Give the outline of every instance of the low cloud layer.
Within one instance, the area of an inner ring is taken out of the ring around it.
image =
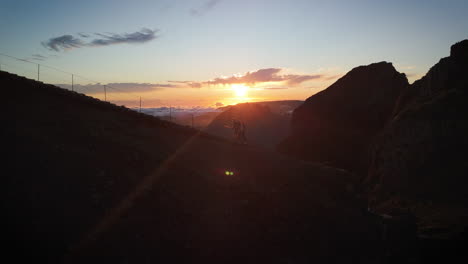
[[[193,88],[200,88],[202,87],[202,83],[198,82],[188,81],[168,81],[169,83],[173,83],[177,84],[176,86],[188,87]]]
[[[159,117],[167,116],[171,113],[174,118],[174,114],[177,117],[186,114],[194,114],[194,116],[197,116],[202,115],[208,112],[221,112],[222,110],[216,108],[210,107],[206,107],[197,106],[193,107],[186,107],[182,108],[178,107],[172,107],[171,109],[168,107],[162,107],[144,108],[140,109],[143,113]],[[139,111],[139,107],[134,109]]]
[[[286,87],[269,87],[265,88],[261,88],[264,90],[284,90],[289,88]]]
[[[209,0],[205,2],[199,7],[190,9],[190,14],[194,16],[199,16],[203,15],[207,12],[209,11],[221,1],[219,0]]]
[[[91,35],[84,33],[78,33],[78,37],[71,35],[65,35],[53,38],[50,39],[41,43],[43,46],[52,51],[56,51],[56,52],[68,50],[85,47],[91,47],[106,46],[110,45],[128,43],[130,44],[145,43],[155,39],[158,37],[156,34],[159,30],[154,30],[143,28],[142,30],[130,33],[117,34],[115,33],[95,33],[96,38],[89,41],[82,40],[84,39],[90,39]]]

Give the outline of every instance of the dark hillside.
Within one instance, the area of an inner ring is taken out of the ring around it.
[[[377,208],[383,212],[410,207],[420,220],[420,231],[427,236],[444,237],[455,237],[465,232],[465,240],[468,226],[468,197],[466,193],[468,166],[465,151],[468,147],[468,104],[468,39],[452,45],[450,56],[442,59],[422,78],[410,86],[402,95],[397,109],[391,121],[372,146],[372,158],[367,183],[371,190],[371,195]]]
[[[301,159],[315,161],[329,164],[334,167],[350,170],[362,176],[366,174],[368,165],[368,152],[369,146],[373,139],[383,128],[393,112],[397,100],[402,90],[408,86],[408,82],[404,74],[397,72],[391,63],[385,62],[380,62],[364,66],[360,66],[353,69],[326,89],[310,97],[299,107],[293,113],[291,125],[292,132],[289,137],[280,144],[279,150],[287,154]]]
[[[7,143],[6,173],[2,175],[2,214],[7,232],[2,238],[9,244],[5,248],[18,262],[31,258],[36,262],[54,263],[63,261],[84,263],[131,262],[189,262],[193,263],[260,262],[274,263],[319,261],[340,263],[350,259],[366,261],[376,259],[380,252],[376,233],[369,228],[369,221],[360,211],[363,205],[354,198],[352,178],[343,171],[315,164],[296,161],[274,153],[246,146],[241,146],[120,107],[48,85],[0,71],[0,83],[4,93],[4,125],[1,136]],[[234,175],[225,175],[228,170]]]
[[[0,78],[6,100],[4,104],[5,126],[2,133],[8,144],[12,144],[7,163],[13,173],[5,176],[7,190],[3,191],[5,205],[14,222],[24,235],[22,243],[29,241],[40,241],[45,246],[41,250],[63,251],[69,241],[77,240],[84,231],[97,221],[102,214],[124,195],[145,175],[161,162],[190,137],[195,135],[196,131],[176,125],[86,96],[2,72]]]

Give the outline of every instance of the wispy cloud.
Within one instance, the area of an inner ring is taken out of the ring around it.
[[[285,75],[283,78],[287,79],[287,83],[290,85],[297,85],[307,81],[315,79],[319,79],[323,77],[323,75],[317,74],[315,75]]]
[[[188,81],[167,81],[170,83],[174,83],[178,84],[178,86],[194,88],[200,88],[202,87],[202,83],[198,82]]]
[[[264,88],[261,89],[265,90],[284,90],[289,88],[286,87],[268,87]]]
[[[202,5],[196,8],[191,8],[190,10],[190,14],[195,16],[199,16],[204,15],[204,14],[212,9],[221,1],[219,0],[211,0],[204,2]]]
[[[282,74],[286,70],[279,68],[266,68],[248,72],[242,74],[237,74],[227,77],[219,77],[211,80],[203,81],[176,81],[172,80],[167,82],[176,84],[180,88],[201,88],[214,85],[221,85],[244,84],[264,90],[272,90],[289,89],[287,88],[300,85],[306,82],[315,80],[320,81],[327,80],[332,77],[335,78],[335,76],[330,76],[327,74]],[[277,88],[276,85],[280,85]]]
[[[128,33],[119,34],[113,33],[95,33],[96,38],[90,41],[84,41],[83,38],[87,39],[91,37],[91,34],[82,33],[78,33],[78,37],[71,35],[65,35],[53,38],[50,39],[41,43],[42,45],[50,50],[58,52],[77,48],[88,47],[92,47],[105,46],[117,44],[127,43],[132,44],[141,43],[145,43],[155,39],[159,36],[155,35],[158,31],[157,29],[153,30],[146,28],[144,28],[139,31]]]
[[[49,58],[57,58],[60,57],[54,54],[43,55],[41,54],[32,54],[32,55],[20,60],[27,61],[44,61]]]
[[[158,37],[156,35],[157,30],[153,30],[145,28],[139,31],[131,33],[119,34],[110,33],[108,34],[96,33],[100,38],[95,39],[88,44],[91,46],[104,46],[123,43],[144,43],[152,40]]]
[[[312,75],[299,75],[289,74],[283,75],[279,73],[283,70],[280,68],[266,68],[264,69],[260,69],[256,71],[246,73],[242,75],[238,76],[233,76],[225,78],[216,78],[209,81],[203,82],[203,84],[213,85],[222,84],[237,84],[244,83],[253,85],[257,83],[274,82],[285,82],[289,85],[297,85],[307,81],[315,79],[319,79],[324,76],[320,74]]]
[[[82,33],[78,33],[79,36],[83,38],[88,38],[92,36],[90,34]]]
[[[48,58],[46,57],[48,56],[44,56],[40,54],[32,54],[31,57],[32,60],[42,61]]]
[[[336,75],[332,75],[325,78],[325,80],[335,80],[340,78],[345,75],[343,74],[338,74]]]
[[[86,44],[82,42],[82,40],[75,37],[71,35],[64,35],[59,37],[51,38],[46,41],[42,42],[42,45],[47,48],[54,51],[67,50],[68,50],[81,47],[85,45]]]

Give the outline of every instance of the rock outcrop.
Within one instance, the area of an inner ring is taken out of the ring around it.
[[[420,212],[419,218],[426,222],[426,227],[437,225],[442,226],[455,226],[454,220],[462,223],[468,221],[468,214],[466,207],[468,201],[465,190],[468,183],[468,162],[464,153],[468,148],[468,103],[468,39],[451,46],[451,56],[442,59],[421,79],[417,81],[405,90],[401,95],[392,119],[373,145],[371,152],[371,162],[366,183],[371,190],[371,196],[376,206],[385,211],[392,210],[396,207],[408,206]],[[428,214],[444,216],[445,220],[431,218]],[[421,204],[430,206],[423,211]]]
[[[302,159],[326,163],[336,167],[347,169],[362,175],[366,172],[368,164],[368,147],[373,139],[382,129],[391,115],[401,92],[407,88],[408,82],[404,74],[397,72],[391,63],[381,62],[364,66],[356,67],[329,87],[307,99],[304,104],[299,107],[294,111],[292,119],[292,134],[278,146],[280,151]]]

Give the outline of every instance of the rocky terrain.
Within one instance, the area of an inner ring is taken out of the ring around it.
[[[466,102],[468,98],[468,39],[452,45],[449,57],[443,58],[422,78],[409,85],[404,74],[400,74],[388,63],[383,62],[355,68],[327,89],[307,99],[305,103],[293,112],[291,135],[279,145],[279,150],[301,159],[316,161],[346,169],[356,174],[363,181],[359,186],[365,190],[362,195],[368,199],[369,210],[389,221],[388,228],[395,224],[393,219],[414,218],[418,234],[418,242],[410,242],[417,246],[418,258],[422,263],[440,263],[452,258],[468,260],[466,244],[468,236],[468,201],[465,188],[467,183],[468,165],[464,153],[468,146],[468,110]],[[401,230],[388,232],[402,234]]]
[[[377,209],[383,212],[405,208],[414,211],[419,219],[420,232],[425,236],[452,237],[465,232],[468,225],[468,200],[466,194],[468,164],[464,150],[468,148],[468,104],[468,39],[451,46],[450,56],[442,59],[421,79],[417,81],[402,92],[391,121],[379,136],[372,148],[371,155],[371,163],[366,183],[371,190],[371,197]]]
[[[353,69],[326,89],[310,97],[293,112],[291,125],[292,129],[291,135],[280,144],[279,151],[301,159],[315,161],[328,164],[332,166],[349,170],[362,176],[366,174],[368,163],[368,148],[374,137],[382,130],[393,111],[396,102],[401,92],[407,88],[408,82],[404,74],[397,72],[391,63],[381,62],[364,66],[360,66]]]

